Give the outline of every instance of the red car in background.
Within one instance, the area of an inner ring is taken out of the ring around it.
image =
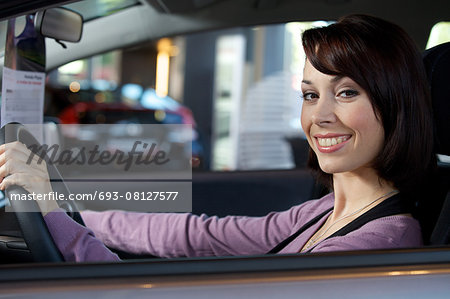
[[[153,89],[147,89],[142,96],[144,105],[151,108],[147,108],[142,105],[130,105],[123,102],[99,103],[94,101],[84,102],[78,102],[65,107],[57,116],[61,124],[168,124],[181,124],[192,125],[192,166],[195,170],[201,168],[202,164],[203,147],[200,141],[200,137],[196,127],[196,123],[190,109],[180,104],[169,97],[158,97]],[[180,143],[176,140],[172,140],[174,142]]]

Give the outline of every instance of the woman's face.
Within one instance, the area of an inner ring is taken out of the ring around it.
[[[301,117],[302,126],[311,147],[317,156],[320,167],[324,172],[332,174],[347,172],[353,172],[357,173],[368,169],[373,170],[371,164],[379,152],[384,140],[384,131],[382,125],[376,117],[368,96],[366,92],[350,78],[323,74],[314,68],[307,59],[302,84],[302,92],[304,98]]]

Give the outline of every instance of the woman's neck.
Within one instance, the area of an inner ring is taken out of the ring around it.
[[[361,215],[397,192],[391,183],[380,178],[372,168],[364,168],[357,172],[333,174],[333,181],[335,201],[333,211],[322,226],[310,239],[304,246],[302,250],[306,250],[334,233]]]
[[[333,175],[333,183],[335,199],[334,210],[331,216],[330,215],[332,221],[358,210],[368,205],[367,210],[378,204],[388,197],[389,193],[394,190],[393,184],[382,179],[377,175],[375,170],[371,169],[364,169],[358,173],[339,173]]]

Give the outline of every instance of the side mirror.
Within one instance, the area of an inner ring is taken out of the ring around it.
[[[56,8],[52,8],[37,12],[35,16],[35,26],[36,30],[46,37],[53,38],[58,41],[78,42],[81,39],[83,26],[83,19],[82,15],[74,11],[61,7]]]

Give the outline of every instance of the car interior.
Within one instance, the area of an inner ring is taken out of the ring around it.
[[[327,194],[328,190],[317,182],[306,166],[308,146],[301,133],[271,136],[272,131],[260,139],[281,138],[290,161],[285,168],[275,155],[251,168],[250,158],[223,167],[213,161],[224,152],[215,152],[223,143],[215,142],[222,133],[233,131],[232,125],[219,132],[217,105],[213,100],[217,92],[217,72],[206,64],[218,66],[219,36],[239,33],[256,41],[263,32],[277,32],[277,25],[292,22],[333,22],[341,16],[351,13],[363,13],[379,16],[396,23],[405,29],[423,52],[423,58],[429,82],[432,98],[438,168],[424,197],[416,205],[416,217],[420,222],[424,239],[424,248],[379,251],[296,255],[280,257],[230,257],[169,260],[147,255],[136,255],[115,250],[124,261],[124,267],[116,268],[120,264],[66,263],[53,241],[40,213],[22,212],[29,207],[12,206],[14,213],[8,212],[4,206],[0,210],[0,264],[8,273],[0,274],[0,283],[10,283],[22,278],[26,281],[85,279],[99,277],[107,279],[150,277],[157,282],[172,276],[176,278],[208,274],[226,275],[240,271],[246,275],[258,277],[258,273],[290,273],[294,271],[344,271],[352,267],[386,267],[395,272],[395,266],[430,265],[447,269],[450,262],[450,120],[450,39],[428,49],[426,45],[432,27],[439,22],[449,21],[450,4],[443,1],[369,1],[335,0],[313,1],[279,0],[185,0],[137,0],[123,1],[123,6],[115,11],[97,14],[91,1],[53,1],[10,1],[0,4],[0,21],[38,12],[36,26],[47,44],[45,49],[47,82],[53,80],[60,68],[69,63],[116,51],[137,57],[145,50],[152,52],[151,56],[156,62],[158,42],[163,39],[183,40],[186,52],[195,53],[190,60],[186,58],[182,76],[185,88],[179,110],[170,111],[179,123],[192,117],[197,138],[192,141],[192,155],[201,160],[200,167],[192,169],[192,213],[222,216],[231,215],[262,216],[273,211],[280,211]],[[267,50],[278,41],[267,34],[256,44],[242,52],[244,64],[237,72],[257,74],[257,66],[250,65],[251,59],[258,59],[256,45],[264,45],[266,59],[280,53]],[[65,109],[74,103],[66,100],[75,93],[64,85],[64,93],[53,92],[50,85],[45,92],[53,97],[43,119],[46,124],[62,124],[61,109],[54,101],[66,97]],[[23,126],[14,122],[7,131],[3,126],[0,132],[0,144],[16,140],[31,145],[40,143]],[[49,170],[58,183],[53,186],[61,193],[80,192],[84,187],[66,178],[52,165]],[[266,147],[264,143],[248,138],[243,133],[239,140],[249,140],[241,154],[246,157],[259,154],[259,147]],[[254,88],[254,96],[246,90],[247,109],[242,103],[240,112],[256,107],[250,100],[279,87],[280,85]],[[90,113],[78,113],[79,123],[84,118],[98,121],[104,102],[98,101]],[[142,115],[156,111],[151,107],[130,108],[131,114]],[[70,214],[79,224],[84,223],[75,206],[69,206]],[[127,106],[121,104],[109,109],[122,121],[121,113]],[[27,193],[23,188],[14,187],[1,197]],[[250,87],[257,75],[239,77]],[[264,113],[262,109],[241,118],[241,126],[259,112]],[[65,25],[58,29],[46,23],[46,18]],[[86,97],[93,98],[97,95],[92,89],[86,89]],[[126,191],[142,192],[147,187],[143,184],[135,189]],[[281,71],[272,82],[283,82]],[[141,68],[156,68],[152,61]],[[234,117],[231,112],[221,118],[229,120]],[[226,98],[230,88],[217,97]],[[280,152],[276,146],[266,149]],[[213,286],[216,282],[204,277]],[[57,10],[63,6],[71,10]],[[0,65],[0,70],[6,66],[6,62]],[[24,206],[36,203],[23,202]],[[6,48],[0,55],[5,57]]]

